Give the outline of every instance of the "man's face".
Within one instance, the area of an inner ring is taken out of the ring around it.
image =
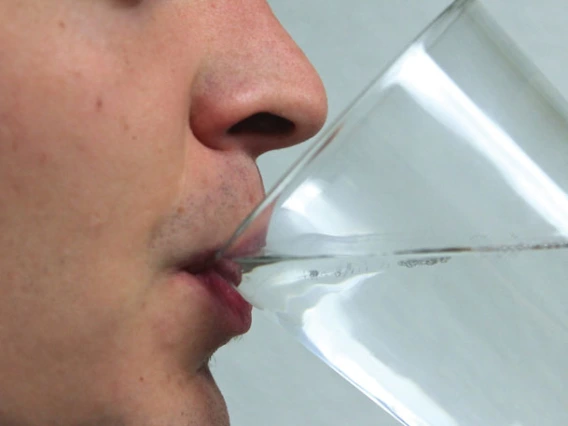
[[[206,366],[213,352],[238,332],[227,325],[223,307],[208,288],[180,271],[220,246],[264,193],[254,161],[262,152],[300,142],[317,132],[324,119],[326,106],[322,85],[308,62],[279,25],[263,0],[4,0],[0,2],[0,424],[14,426],[223,425],[228,423],[224,402]]]

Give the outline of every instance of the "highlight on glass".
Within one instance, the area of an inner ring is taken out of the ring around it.
[[[455,1],[375,80],[254,211],[217,256],[238,263],[244,274],[238,289],[245,299],[274,319],[325,362],[405,425],[539,426],[568,424],[568,237],[568,115],[565,102],[475,0]]]

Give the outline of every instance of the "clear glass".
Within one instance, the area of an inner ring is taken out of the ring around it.
[[[242,264],[244,275],[238,291],[256,307],[266,312],[313,352],[401,422],[408,425],[531,426],[568,425],[568,116],[564,101],[503,34],[475,0],[457,0],[364,92],[339,120],[282,180],[237,232],[221,254]]]

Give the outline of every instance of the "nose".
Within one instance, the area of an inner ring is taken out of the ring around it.
[[[264,0],[230,0],[218,2],[215,11],[209,12],[210,27],[215,29],[208,40],[210,47],[205,59],[199,69],[192,88],[191,99],[190,125],[196,138],[213,149],[226,150],[241,149],[255,158],[267,151],[287,147],[306,140],[318,132],[323,125],[327,112],[327,101],[323,85],[318,75],[308,60],[277,20]]]

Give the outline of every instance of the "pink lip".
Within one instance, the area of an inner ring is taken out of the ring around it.
[[[194,275],[194,276],[212,296],[216,301],[222,314],[225,330],[227,334],[236,336],[245,333],[250,329],[252,321],[252,306],[236,291],[235,287],[239,285],[241,281],[241,275],[240,268],[236,263],[223,259],[217,262],[214,266],[209,268]]]
[[[246,333],[250,329],[252,321],[252,307],[239,293],[236,289],[240,284],[242,279],[242,270],[239,264],[230,260],[255,254],[265,245],[267,227],[263,226],[255,232],[249,232],[239,238],[236,243],[232,244],[229,250],[222,253],[222,257],[215,258],[215,251],[207,251],[191,259],[190,265],[203,265],[203,269],[195,270],[190,266],[183,272],[191,279],[192,285],[197,281],[210,294],[216,308],[217,313],[213,313],[218,319],[220,328],[229,336],[234,336]]]
[[[242,279],[242,270],[239,264],[229,259],[255,254],[265,243],[266,232],[261,232],[250,238],[244,239],[229,252],[224,254],[230,258],[220,258],[211,263],[205,263],[206,267],[193,275],[203,286],[217,303],[220,309],[219,314],[221,326],[228,335],[234,336],[246,333],[252,325],[252,307],[239,293],[236,289],[240,284]]]

